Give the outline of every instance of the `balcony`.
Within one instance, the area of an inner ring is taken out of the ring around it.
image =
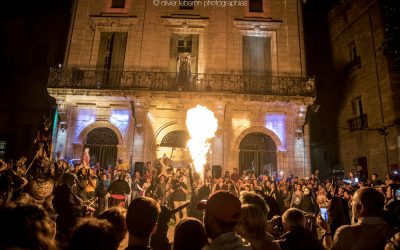
[[[366,114],[362,114],[362,115],[352,119],[350,119],[347,121],[349,125],[350,132],[352,132],[356,130],[360,130],[368,128],[368,119]]]
[[[360,56],[355,57],[353,60],[348,63],[344,65],[343,70],[343,72],[347,75],[351,74],[353,72],[357,69],[361,68],[361,61]]]
[[[173,72],[155,72],[133,71],[108,71],[65,69],[51,68],[48,81],[48,88],[90,89],[121,90],[167,91],[198,92],[211,92],[241,94],[270,95],[315,97],[315,86],[313,77],[286,75],[275,76],[269,75],[246,75],[224,74],[212,74],[204,73],[184,74]]]

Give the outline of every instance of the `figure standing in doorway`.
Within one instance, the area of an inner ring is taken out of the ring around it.
[[[85,168],[89,168],[90,166],[90,161],[89,148],[85,148],[82,156],[82,161],[83,165]]]

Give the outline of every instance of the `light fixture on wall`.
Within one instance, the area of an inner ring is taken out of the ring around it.
[[[306,113],[306,107],[305,105],[301,105],[298,110],[297,112],[296,123],[295,135],[298,140],[302,139],[304,134],[303,131],[305,121]]]
[[[60,122],[59,127],[63,133],[64,131],[65,133],[65,131],[67,127],[67,123],[65,122]]]

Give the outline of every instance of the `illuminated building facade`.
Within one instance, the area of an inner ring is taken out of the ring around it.
[[[114,164],[117,158],[122,158],[126,161],[139,162],[153,161],[165,154],[178,165],[188,163],[186,144],[188,135],[185,123],[187,110],[200,104],[213,111],[218,121],[218,129],[212,141],[208,164],[222,166],[222,170],[230,170],[236,167],[241,170],[252,169],[259,173],[291,173],[301,176],[309,174],[310,166],[308,125],[304,125],[307,107],[313,103],[315,94],[314,79],[306,76],[302,28],[301,1],[293,0],[284,2],[279,0],[249,1],[231,1],[229,6],[211,6],[202,1],[160,1],[126,0],[78,0],[75,4],[65,62],[61,68],[51,70],[47,90],[57,100],[60,119],[60,124],[54,151],[61,151],[68,158],[79,158],[85,145],[91,149],[91,157],[103,165]]]

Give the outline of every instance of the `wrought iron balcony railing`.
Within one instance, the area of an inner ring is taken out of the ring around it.
[[[360,56],[355,57],[353,60],[348,63],[344,65],[343,70],[345,74],[350,74],[356,70],[356,69],[361,68],[361,60]]]
[[[355,118],[351,119],[350,119],[347,121],[349,125],[350,132],[352,132],[356,130],[360,130],[368,128],[368,119],[367,114],[363,114]]]
[[[173,72],[154,72],[132,71],[109,71],[87,70],[65,69],[52,68],[49,75],[48,84],[49,88],[95,89],[124,90],[133,90],[166,91],[201,92],[219,92],[241,94],[275,95],[298,96],[315,96],[315,89],[314,78],[301,76],[244,75],[226,74],[214,74],[202,73],[184,74]]]

